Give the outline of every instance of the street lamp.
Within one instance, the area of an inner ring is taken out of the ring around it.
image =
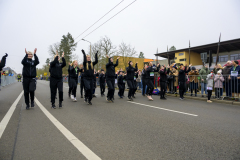
[[[82,40],[90,43],[90,56],[91,58],[91,42],[84,39],[82,39]]]

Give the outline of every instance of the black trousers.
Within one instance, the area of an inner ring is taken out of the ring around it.
[[[112,79],[108,79],[106,80],[108,88],[108,92],[107,97],[110,99],[112,99],[114,95],[115,87],[115,79],[114,78]]]
[[[135,79],[134,81],[134,85],[135,87],[133,91],[133,96],[136,92],[137,88],[137,83]]]
[[[84,81],[81,77],[80,90],[81,97],[83,94],[83,89],[85,93]]]
[[[142,91],[143,89],[142,93],[145,94],[146,83],[146,79],[142,78]]]
[[[152,95],[154,88],[154,82],[153,84],[154,80],[150,79],[146,79],[147,91],[147,93],[150,97]]]
[[[70,81],[71,86],[70,84],[72,91],[73,92],[71,92],[74,97],[76,97],[76,93],[77,89],[78,79],[76,78],[70,78],[71,83]],[[70,88],[70,87],[69,86],[69,88]]]
[[[103,95],[105,91],[105,81],[104,83],[100,83],[100,89],[101,95]]]
[[[180,98],[183,98],[183,95],[185,91],[185,82],[179,82],[179,90]]]
[[[207,90],[208,94],[208,99],[209,101],[212,95],[212,90]]]
[[[125,83],[121,84],[118,84],[119,92],[117,93],[121,96],[123,96],[124,91],[125,87]]]
[[[51,95],[51,100],[52,104],[55,104],[55,99],[57,91],[58,88],[59,94],[59,102],[62,102],[63,100],[63,83],[62,78],[59,79],[51,77],[50,81]]]
[[[23,87],[25,100],[25,104],[28,105],[29,105],[29,95],[30,93],[31,102],[34,102],[34,92],[36,88],[36,79],[34,78],[23,78],[23,83],[22,81]]]
[[[84,78],[83,82],[84,81],[85,94],[85,98],[86,96],[90,102],[92,100],[93,88],[93,79],[90,79]]]
[[[166,86],[167,83],[166,82],[162,82],[160,81],[161,92],[160,96],[163,97],[164,97],[166,90],[167,87]]]
[[[133,96],[134,95],[134,91],[135,87],[134,80],[127,80],[127,82],[129,89],[128,96],[129,98]]]

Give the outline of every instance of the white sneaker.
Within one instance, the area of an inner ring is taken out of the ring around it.
[[[77,102],[76,96],[73,100],[75,102]]]
[[[72,95],[71,94],[71,99],[74,100],[74,96]]]

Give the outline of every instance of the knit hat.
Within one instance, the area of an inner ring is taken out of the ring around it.
[[[221,74],[222,72],[222,70],[218,70],[220,71],[216,72]]]
[[[192,67],[192,70],[196,70],[196,68],[194,67]]]

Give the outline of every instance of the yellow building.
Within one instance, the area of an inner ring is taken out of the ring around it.
[[[141,70],[142,70],[144,66],[144,62],[145,58],[128,57],[119,56],[120,57],[118,61],[118,66],[114,69],[117,71],[121,69],[121,67],[123,71],[126,71],[126,67],[128,67],[128,62],[130,61],[134,62],[133,63],[134,68],[137,61],[138,63],[138,69]],[[113,56],[114,62],[115,63],[117,59],[118,56]]]
[[[180,51],[182,52],[177,52],[175,53],[175,57],[174,59],[175,63],[181,63],[185,65],[186,64],[188,64],[189,60],[189,51]],[[201,65],[202,63],[200,54],[192,51],[190,51],[190,61],[191,59],[190,63],[193,65]]]

